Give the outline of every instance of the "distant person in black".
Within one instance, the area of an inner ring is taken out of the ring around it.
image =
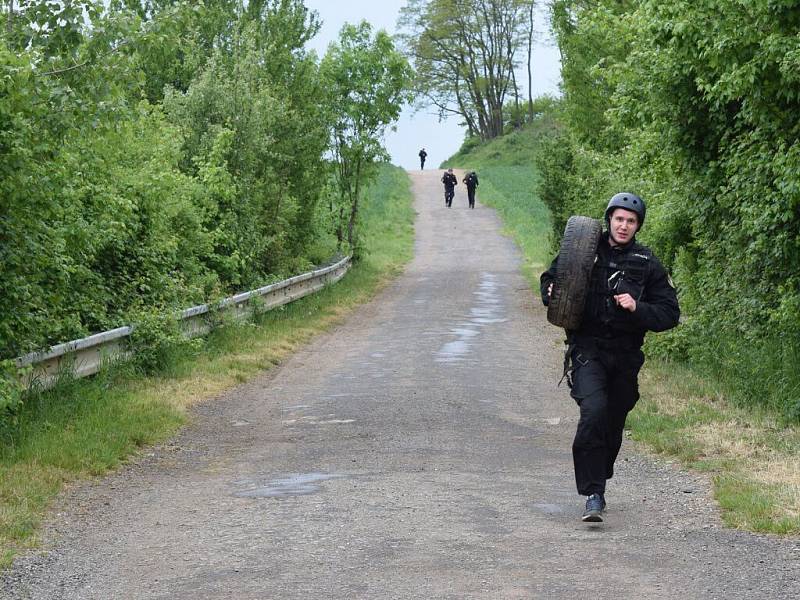
[[[583,522],[600,522],[606,505],[605,497],[606,483],[613,475],[614,464],[621,446],[626,418],[639,399],[638,374],[645,360],[641,348],[647,331],[659,332],[675,327],[679,320],[679,306],[675,289],[665,269],[649,248],[636,242],[635,237],[644,223],[646,206],[636,194],[621,192],[612,197],[605,211],[606,232],[601,235],[597,247],[581,322],[576,330],[567,330],[567,350],[565,358],[565,373],[573,398],[579,406],[579,420],[572,447],[575,475],[578,493],[587,496]],[[558,256],[541,276],[541,291],[543,303],[548,306],[556,277]]]
[[[427,155],[427,153],[423,147],[419,152],[418,154],[420,159],[420,166],[421,170],[424,169],[424,166]]]
[[[441,180],[444,184],[445,202],[446,207],[451,207],[454,194],[454,189],[457,184],[457,178],[453,173],[453,169],[449,168],[443,176]]]
[[[476,188],[477,188],[479,184],[477,175],[475,171],[471,171],[466,175],[462,181],[466,184],[469,204],[469,208],[474,209],[475,197]]]

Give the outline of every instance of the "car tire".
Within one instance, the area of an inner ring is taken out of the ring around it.
[[[576,330],[580,325],[587,296],[589,289],[591,272],[595,261],[597,246],[602,230],[602,224],[599,220],[583,216],[571,216],[567,222],[563,236],[556,266],[556,276],[547,309],[547,318],[550,323],[568,330]]]

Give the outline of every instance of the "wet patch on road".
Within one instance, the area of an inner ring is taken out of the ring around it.
[[[303,474],[292,474],[285,477],[272,480],[262,484],[246,479],[234,482],[235,486],[244,488],[233,493],[235,497],[250,498],[280,498],[313,494],[321,490],[321,483],[329,480],[343,478],[345,475],[335,474],[329,474],[312,472]]]
[[[334,412],[322,414],[303,414],[306,409],[313,408],[309,405],[298,405],[282,409],[283,417],[280,423],[285,426],[302,425],[318,425],[347,424],[354,423],[356,419],[346,418],[341,418]],[[351,396],[351,394],[344,394],[340,396]]]
[[[471,351],[475,337],[479,335],[481,327],[488,325],[505,322],[504,309],[499,291],[501,284],[497,283],[493,274],[484,272],[481,276],[481,280],[477,291],[473,292],[478,303],[470,309],[468,321],[461,323],[449,333],[456,336],[455,340],[445,343],[435,354],[434,361],[448,363],[463,361]]]
[[[281,421],[282,425],[289,426],[297,424],[306,425],[319,425],[342,424],[347,424],[354,423],[356,419],[346,419],[336,418],[336,414],[329,414],[325,415],[301,415],[296,418],[288,419],[284,419]]]

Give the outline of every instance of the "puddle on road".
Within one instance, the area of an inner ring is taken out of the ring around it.
[[[434,361],[447,363],[463,361],[470,352],[472,345],[471,340],[480,333],[480,328],[486,325],[505,322],[507,319],[503,317],[503,308],[501,298],[498,291],[500,284],[496,283],[494,274],[489,273],[482,273],[478,290],[472,293],[476,298],[477,305],[470,309],[468,321],[451,330],[450,334],[456,336],[456,340],[445,343],[435,354]]]
[[[508,319],[496,319],[480,318],[479,318],[472,319],[472,322],[478,324],[486,324],[501,323],[506,321]]]
[[[355,396],[353,395],[355,394],[347,392],[349,393],[340,393],[328,394],[321,397],[324,400],[336,400],[340,398],[345,398]]]
[[[251,498],[278,498],[313,494],[321,489],[320,483],[330,480],[344,477],[344,475],[318,473],[308,473],[304,474],[293,474],[283,478],[272,480],[262,486],[250,480],[242,480],[235,482],[235,486],[242,486],[247,488],[233,493],[235,497]]]
[[[455,340],[457,341],[450,342],[443,345],[439,352],[440,355],[444,355],[452,357],[466,354],[469,350],[470,344],[463,340]]]
[[[476,330],[467,328],[466,324],[464,327],[455,328],[451,330],[451,333],[463,338],[467,338],[474,337],[480,333]]]

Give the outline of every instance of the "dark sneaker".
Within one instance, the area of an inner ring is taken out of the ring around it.
[[[603,495],[596,493],[589,496],[586,501],[585,510],[582,517],[582,522],[602,522],[603,520],[602,513],[606,505]]]

